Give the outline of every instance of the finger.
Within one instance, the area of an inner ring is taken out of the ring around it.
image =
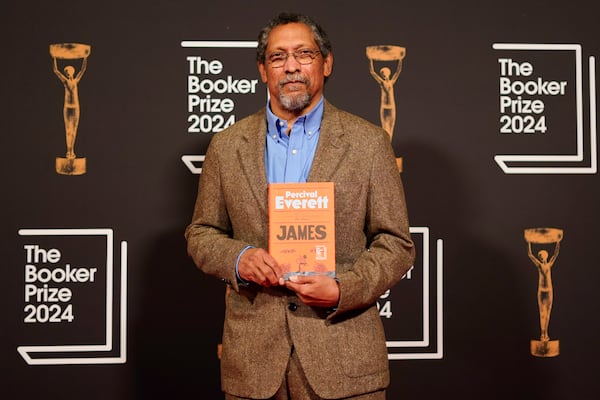
[[[279,284],[279,278],[272,268],[266,265],[267,264],[262,264],[255,269],[255,272],[258,283],[264,286],[273,286]]]
[[[281,274],[279,266],[275,259],[268,254],[265,249],[257,248],[253,248],[243,253],[238,266],[238,272],[242,279],[256,283],[263,286],[277,285]]]
[[[282,274],[281,268],[278,262],[269,254],[265,252],[262,256],[262,262],[272,270],[278,277],[279,278]]]
[[[281,280],[287,289],[291,290],[299,294],[302,290],[303,283],[299,282],[300,279],[301,278],[295,275],[290,275],[287,279],[281,278]]]
[[[306,284],[315,283],[317,280],[317,276],[293,275],[288,279],[291,281],[298,284]]]

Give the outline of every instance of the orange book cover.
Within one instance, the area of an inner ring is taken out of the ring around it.
[[[288,279],[291,275],[303,275],[322,274],[335,277],[335,224],[334,201],[334,182],[308,182],[306,183],[274,183],[269,185],[269,199],[268,203],[269,211],[269,253],[277,260],[284,270],[284,278]]]

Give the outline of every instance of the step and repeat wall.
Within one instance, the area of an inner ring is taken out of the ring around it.
[[[600,192],[597,165],[596,57],[600,56],[599,6],[594,1],[383,1],[379,2],[315,1],[105,1],[9,1],[0,13],[2,102],[0,123],[2,146],[2,308],[0,397],[4,399],[221,399],[218,350],[222,327],[226,286],[196,269],[188,257],[183,232],[190,220],[205,152],[213,135],[265,105],[268,96],[254,64],[257,31],[279,11],[300,11],[313,16],[326,28],[334,45],[334,71],[324,90],[331,103],[381,125],[389,134],[401,167],[417,255],[415,265],[400,283],[378,299],[379,310],[386,329],[391,375],[389,399],[413,398],[434,399],[451,392],[464,398],[591,399],[600,391],[595,364],[600,355],[598,230],[600,223]]]

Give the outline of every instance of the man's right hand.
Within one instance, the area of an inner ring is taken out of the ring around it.
[[[265,250],[261,248],[250,248],[241,255],[238,265],[238,273],[241,279],[248,282],[252,282],[266,287],[279,285],[279,280],[282,275],[282,272],[280,267],[276,260]]]

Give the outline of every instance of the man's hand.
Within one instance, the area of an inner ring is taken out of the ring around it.
[[[295,292],[303,303],[310,306],[326,308],[338,306],[340,294],[338,283],[331,277],[320,275],[312,275],[310,276],[292,276],[286,281],[281,279],[280,284],[284,285],[289,289]]]
[[[281,268],[275,259],[265,250],[261,248],[250,248],[244,252],[240,258],[238,265],[238,274],[243,280],[253,282],[259,285],[267,287],[279,285],[280,279],[282,275]]]

